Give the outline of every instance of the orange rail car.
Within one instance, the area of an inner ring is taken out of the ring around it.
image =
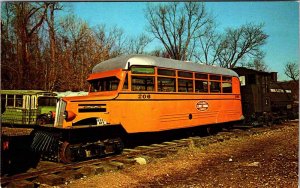
[[[240,90],[240,85],[238,77],[236,73],[227,69],[216,67],[149,56],[135,55],[116,58],[103,62],[94,67],[93,72],[88,79],[91,85],[89,95],[82,97],[73,97],[63,98],[63,105],[66,109],[58,109],[62,112],[56,119],[55,126],[64,128],[85,126],[83,125],[98,126],[122,125],[128,133],[147,132],[151,132],[225,122],[240,120],[242,116]]]
[[[100,130],[109,127],[110,133],[114,131],[112,127],[120,127],[128,133],[135,133],[154,132],[228,122],[241,120],[243,118],[241,105],[240,84],[238,76],[234,71],[223,68],[193,63],[143,55],[131,55],[114,58],[100,63],[93,68],[92,73],[88,79],[90,86],[90,90],[88,96],[68,97],[63,98],[57,106],[54,127],[62,130],[87,129],[91,129],[96,127]],[[101,131],[97,134],[107,134],[109,133]]]

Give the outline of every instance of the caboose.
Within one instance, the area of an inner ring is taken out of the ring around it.
[[[291,89],[282,86],[277,80],[277,72],[268,72],[255,70],[243,67],[238,67],[231,69],[238,73],[241,83],[241,89],[243,112],[245,119],[246,123],[254,123],[254,125],[269,124],[289,118],[293,118],[290,116],[293,114],[292,109],[293,101]]]
[[[195,63],[142,55],[131,55],[114,58],[97,64],[93,69],[87,80],[90,84],[88,96],[68,97],[63,97],[57,105],[54,124],[41,127],[36,133],[34,141],[32,145],[33,149],[40,152],[51,153],[63,162],[69,162],[79,159],[115,152],[120,152],[123,146],[122,141],[126,135],[142,133],[157,132],[196,127],[235,121],[243,119],[240,90],[240,82],[238,76],[234,71],[223,68]],[[60,153],[55,154],[56,150]]]

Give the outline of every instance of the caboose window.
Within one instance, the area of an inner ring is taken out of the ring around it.
[[[155,84],[154,80],[154,77],[147,76],[149,77],[141,76],[132,76],[132,85],[131,87],[132,91],[154,91],[154,82]]]
[[[178,79],[178,91],[181,92],[193,92],[193,80],[183,79]]]
[[[158,77],[158,91],[161,92],[175,92],[176,90],[176,83],[175,78],[168,78],[162,77]]]
[[[220,93],[221,90],[220,87],[221,89],[220,84],[222,83],[218,82],[210,82],[210,92],[213,93]]]
[[[90,81],[91,87],[91,91],[89,92],[95,92],[110,91],[114,91],[118,89],[119,81],[119,79],[115,77],[106,77],[108,78],[104,78],[93,80]]]
[[[206,92],[207,94],[208,90],[208,82],[206,81],[199,80],[195,80],[195,91],[198,92]]]

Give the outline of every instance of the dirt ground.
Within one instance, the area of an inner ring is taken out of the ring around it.
[[[135,165],[119,171],[106,173],[104,174],[86,178],[72,182],[64,187],[99,187],[103,188],[122,187],[220,187],[298,187],[298,132],[298,122],[292,122],[287,126],[260,134],[228,140],[223,142],[213,144],[200,148],[193,147],[180,150],[177,154],[171,155],[166,158],[152,160],[149,164],[143,165]]]

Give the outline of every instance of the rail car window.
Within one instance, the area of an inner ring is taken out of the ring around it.
[[[161,92],[175,92],[176,90],[176,83],[175,78],[168,78],[162,77],[158,77],[158,91]]]
[[[210,80],[221,80],[221,76],[215,75],[210,75]]]
[[[229,82],[223,82],[222,85],[222,89],[223,93],[232,93],[232,84]]]
[[[38,100],[38,106],[56,106],[57,99],[54,97],[39,97]]]
[[[134,74],[154,74],[155,70],[154,67],[144,67],[136,66],[132,66],[131,68],[131,72]]]
[[[178,79],[178,91],[181,92],[193,92],[193,80],[182,79]]]
[[[154,80],[154,77],[134,76],[132,76],[132,85],[131,87],[132,91],[154,91],[154,82],[155,84]]]
[[[195,78],[202,79],[208,79],[208,75],[206,74],[202,74],[196,73],[195,76]]]
[[[160,69],[158,69],[158,75],[171,76],[175,76],[175,70]]]
[[[127,73],[124,81],[124,84],[122,90],[127,90],[128,88],[128,75]]]
[[[93,80],[90,81],[91,87],[91,92],[95,92],[108,91],[113,91],[117,90],[119,83],[119,79],[115,77],[106,77],[108,78],[104,78]]]
[[[222,79],[223,81],[230,82],[232,81],[232,77],[227,76],[223,76]]]
[[[178,77],[184,77],[189,78],[193,78],[193,74],[189,72],[178,71]]]
[[[5,107],[6,105],[6,95],[5,94],[1,94],[1,107]]]
[[[7,106],[14,107],[14,95],[7,95]]]
[[[30,95],[25,95],[24,97],[25,99],[24,104],[25,102],[24,107],[24,108],[28,109],[31,108],[31,104]]]
[[[208,82],[206,81],[199,80],[195,80],[195,91],[198,92],[206,92],[207,94],[208,90]]]
[[[222,84],[219,82],[210,82],[210,92],[213,93],[220,93],[221,91],[220,87],[221,88],[220,86]]]
[[[32,95],[31,98],[31,109],[36,109],[37,107],[37,96],[36,95]]]
[[[23,102],[23,96],[21,95],[16,95],[15,103],[15,107],[22,107],[23,105],[22,106]]]

